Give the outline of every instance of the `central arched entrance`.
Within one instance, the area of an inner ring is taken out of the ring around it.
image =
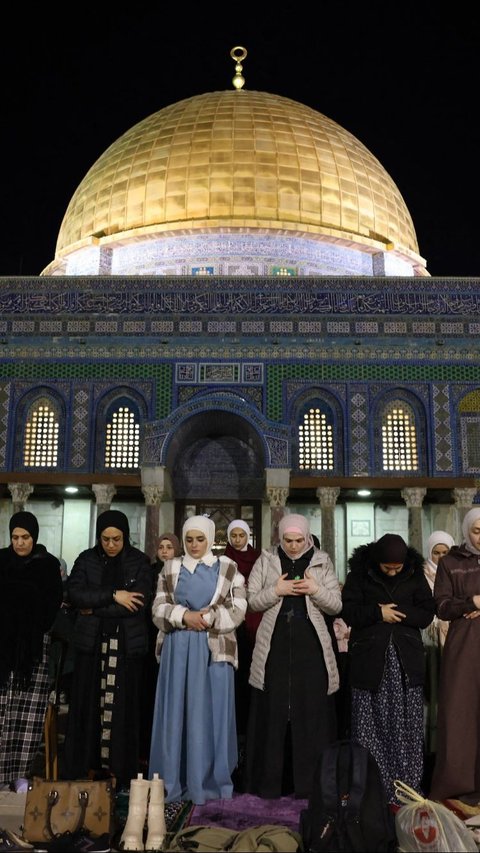
[[[195,414],[180,425],[170,440],[166,458],[167,467],[171,473],[173,497],[175,501],[175,530],[180,531],[184,521],[189,515],[206,514],[214,520],[217,532],[215,547],[220,551],[225,548],[228,523],[235,518],[243,518],[249,525],[252,531],[252,544],[256,547],[261,547],[261,512],[265,489],[265,458],[264,447],[258,434],[249,422],[237,414],[219,410],[213,410]]]

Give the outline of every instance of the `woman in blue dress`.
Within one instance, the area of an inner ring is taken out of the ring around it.
[[[149,778],[158,773],[165,783],[166,802],[189,800],[196,804],[202,804],[211,799],[231,799],[233,792],[232,775],[237,762],[237,748],[234,689],[234,670],[238,668],[236,629],[245,619],[246,601],[245,582],[234,561],[224,556],[216,557],[211,550],[215,537],[215,524],[204,515],[188,518],[183,527],[182,536],[185,556],[166,561],[159,575],[157,591],[152,608],[153,622],[159,629],[156,650],[159,666],[149,765]]]

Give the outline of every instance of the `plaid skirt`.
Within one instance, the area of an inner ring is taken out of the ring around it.
[[[0,688],[0,782],[7,784],[20,778],[29,776],[33,762],[43,739],[45,714],[48,706],[49,687],[48,656],[50,644],[50,635],[44,635],[42,660],[34,667],[30,683],[26,689],[13,688],[13,673],[6,684]]]

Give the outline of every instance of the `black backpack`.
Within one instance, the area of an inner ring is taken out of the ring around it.
[[[387,802],[378,765],[368,749],[353,741],[341,740],[328,746],[322,751],[314,774],[313,787],[308,806],[301,812],[299,829],[305,853],[347,853],[351,851],[375,853],[389,853],[396,850],[395,820]]]

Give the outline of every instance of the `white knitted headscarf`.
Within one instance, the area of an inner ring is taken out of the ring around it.
[[[470,537],[470,531],[476,521],[477,522],[480,517],[480,506],[474,506],[465,516],[462,525],[462,533],[466,549],[472,553],[479,555],[480,551],[472,544]]]
[[[240,519],[235,519],[228,525],[227,532],[227,539],[231,546],[232,544],[230,541],[230,534],[232,530],[236,528],[240,528],[244,530],[247,534],[247,541],[245,545],[239,550],[246,551],[248,547],[250,536],[251,538],[251,531],[249,526],[244,520]]]
[[[213,544],[215,539],[215,525],[213,521],[206,516],[192,516],[185,521],[182,530],[182,540],[185,554],[182,560],[183,565],[192,573],[200,562],[210,566],[214,564],[217,559],[211,550]],[[200,559],[196,559],[192,557],[187,553],[185,541],[186,535],[190,530],[198,530],[205,534],[207,541],[207,549],[204,555]]]

